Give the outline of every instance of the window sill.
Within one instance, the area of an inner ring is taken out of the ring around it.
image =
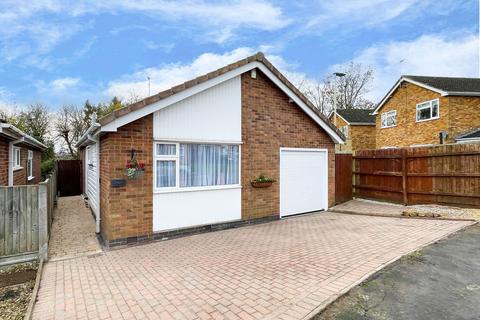
[[[13,171],[16,171],[21,170],[24,168],[20,166],[21,167],[13,167]]]
[[[225,185],[221,186],[215,186],[199,187],[179,188],[171,188],[163,190],[159,189],[155,189],[153,193],[155,194],[174,193],[188,192],[203,191],[223,190],[226,189],[240,189],[243,187],[240,185]]]
[[[391,125],[393,126],[389,126],[381,127],[381,129],[385,129],[392,128],[396,127],[398,125]]]
[[[416,120],[416,123],[425,122],[439,119],[441,117],[435,117],[433,118],[420,120]]]
[[[29,181],[33,180],[35,177],[34,176],[30,176],[26,179]]]

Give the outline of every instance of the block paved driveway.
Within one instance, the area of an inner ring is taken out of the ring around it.
[[[244,319],[308,319],[323,305],[393,259],[467,226],[470,222],[435,221],[348,215],[328,212],[292,218],[264,224],[198,235],[111,251],[92,257],[82,257],[46,263],[33,319]]]

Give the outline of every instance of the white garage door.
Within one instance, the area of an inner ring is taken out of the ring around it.
[[[325,149],[280,148],[280,215],[281,217],[308,212],[328,209],[328,151]]]

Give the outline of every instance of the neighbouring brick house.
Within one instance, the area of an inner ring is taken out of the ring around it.
[[[460,142],[469,142],[480,141],[475,136],[475,132],[480,129],[480,78],[463,78],[416,76],[406,76],[401,77],[378,105],[374,112],[376,119],[376,148],[382,148],[433,145]]]
[[[183,232],[262,220],[275,219],[294,214],[327,209],[335,201],[335,143],[343,143],[344,137],[262,54],[252,56],[118,110],[94,122],[78,143],[84,164],[85,193],[97,220],[97,230],[108,246],[162,237]],[[250,182],[262,174],[276,180],[270,187],[262,188],[254,187]],[[129,170],[131,177],[126,177],[127,167],[138,166],[145,170]],[[133,176],[134,171],[140,176]]]
[[[375,125],[375,117],[372,113],[373,109],[337,109],[336,112],[332,112],[329,116],[330,121],[343,133],[346,138],[345,144],[337,144],[336,149],[339,152],[351,152],[359,150],[371,149],[375,149],[376,145],[375,136],[376,132]]]
[[[41,182],[41,152],[46,148],[42,143],[31,137],[12,125],[0,120],[0,186],[5,186],[35,184]]]

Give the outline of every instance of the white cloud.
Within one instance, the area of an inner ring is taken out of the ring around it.
[[[370,98],[376,101],[382,98],[399,77],[406,74],[414,75],[479,77],[479,40],[478,35],[469,33],[456,37],[440,34],[424,35],[409,41],[396,41],[377,44],[360,52],[353,60],[372,67],[374,69],[375,77]],[[331,70],[336,70],[340,66],[333,66]]]
[[[152,95],[161,91],[217,69],[241,59],[254,54],[257,50],[253,48],[243,47],[222,54],[208,53],[202,54],[190,62],[185,64],[179,63],[166,64],[155,67],[143,69],[131,74],[123,76],[119,79],[109,82],[104,94],[108,96],[116,96],[125,99],[129,99],[133,96],[138,97],[144,97],[148,96],[148,82],[147,77],[151,78],[151,93]],[[284,71],[287,78],[303,79],[305,76],[299,73],[293,72],[293,66],[285,62],[281,56],[267,54],[267,58],[273,62],[280,70]]]
[[[44,96],[57,96],[67,94],[73,89],[77,89],[77,88],[81,83],[81,79],[74,77],[65,77],[61,78],[58,78],[48,82],[42,80],[34,82],[38,92],[39,93]]]
[[[255,29],[271,31],[282,28],[290,23],[280,8],[264,0],[234,0],[227,3],[215,2],[183,0],[175,1],[151,0],[106,0],[102,1],[92,0],[71,1],[49,0],[38,0],[25,2],[13,0],[3,0],[0,4],[0,52],[6,61],[11,61],[24,57],[23,62],[31,66],[47,68],[51,65],[45,63],[36,66],[36,61],[51,52],[58,44],[84,29],[92,27],[92,21],[81,20],[77,18],[105,13],[112,14],[119,12],[138,13],[153,19],[168,19],[190,25],[195,25],[197,31],[196,36],[203,35],[201,41],[224,42],[233,37],[236,29]]]
[[[51,81],[50,86],[54,91],[63,91],[79,84],[80,80],[79,78],[67,77],[63,77],[65,78],[54,79],[56,80]]]
[[[172,51],[175,46],[175,44],[173,43],[164,44],[155,42],[150,40],[144,40],[142,42],[147,49],[152,50],[161,50],[166,53],[168,53]]]
[[[305,32],[314,31],[334,30],[338,32],[348,32],[359,29],[376,27],[385,23],[400,19],[413,19],[417,18],[419,13],[427,11],[431,14],[448,15],[449,12],[465,4],[455,0],[444,0],[440,1],[432,0],[355,0],[349,1],[341,0],[319,1],[316,6],[310,3],[310,11],[306,12],[307,20]]]

